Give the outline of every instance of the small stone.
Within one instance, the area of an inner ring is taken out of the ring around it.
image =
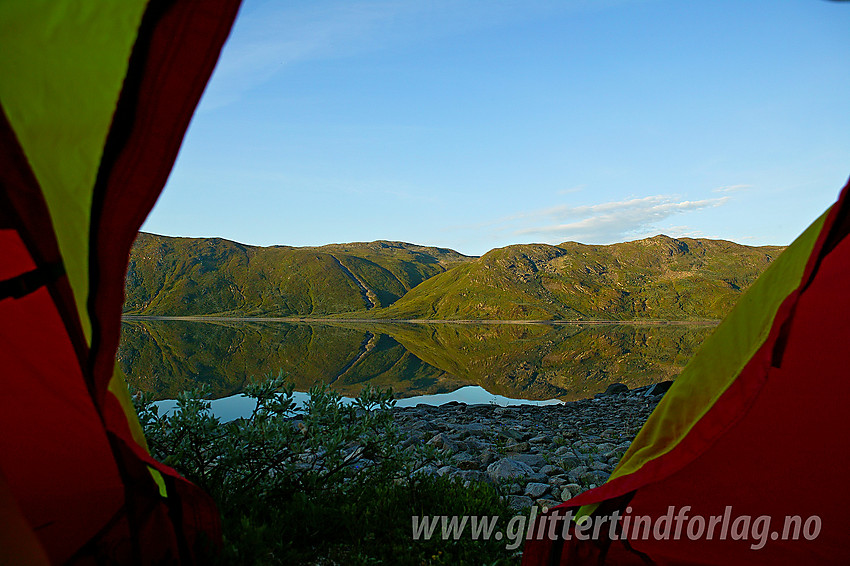
[[[580,481],[586,484],[593,484],[600,485],[606,482],[609,476],[609,474],[599,470],[592,470],[583,474],[579,477]]]
[[[523,511],[531,507],[535,502],[529,497],[521,495],[511,495],[507,497],[508,506],[512,509],[516,511]]]
[[[505,447],[505,450],[509,452],[522,453],[527,452],[532,448],[528,442],[520,442]]]
[[[463,432],[473,436],[486,437],[490,435],[491,431],[490,427],[481,423],[470,423],[468,424],[449,424],[449,428],[459,432]]]
[[[608,386],[604,393],[605,396],[619,395],[620,394],[629,392],[629,388],[624,384],[620,383],[616,383]]]
[[[548,483],[548,476],[539,472],[535,472],[526,477],[528,480],[543,483]]]
[[[563,469],[557,466],[552,465],[548,464],[540,467],[540,473],[542,473],[551,476],[563,472]]]
[[[465,445],[468,452],[475,454],[479,454],[485,450],[489,445],[484,442],[478,438],[470,436],[466,438],[463,444]]]
[[[571,469],[581,464],[581,460],[575,455],[570,453],[571,454],[563,455],[555,459],[559,466],[560,466],[564,469]]]
[[[527,476],[534,474],[534,470],[526,463],[510,458],[504,458],[487,466],[487,472],[494,481],[498,481],[520,477]]]
[[[567,501],[582,492],[584,490],[577,484],[568,484],[563,486],[560,492],[560,496],[562,501]]]
[[[522,431],[517,430],[513,429],[505,429],[500,432],[501,436],[507,439],[519,442],[523,441],[530,436]]]
[[[514,461],[522,462],[534,468],[540,468],[545,465],[546,465],[546,461],[544,457],[538,454],[518,454],[511,457]]]
[[[545,493],[549,491],[549,485],[542,483],[531,482],[526,485],[525,490],[525,494],[535,499],[540,497]]]
[[[427,443],[429,445],[434,446],[441,449],[446,448],[453,450],[457,447],[457,443],[451,440],[446,434],[441,432],[433,436]]]
[[[487,449],[479,455],[479,459],[480,463],[484,466],[488,466],[494,462],[498,459],[498,455],[491,450]]]
[[[571,483],[578,483],[582,475],[588,472],[588,468],[584,466],[579,466],[574,468],[568,472],[568,478]]]
[[[672,385],[674,381],[664,381],[656,384],[646,391],[645,396],[663,396],[669,389]]]
[[[461,470],[476,470],[480,468],[481,464],[480,460],[476,458],[472,455],[465,452],[463,452],[454,456],[454,461],[457,467]]]
[[[569,453],[571,454],[571,448],[566,446],[560,446],[555,452],[556,457],[557,456],[561,456],[566,454]]]

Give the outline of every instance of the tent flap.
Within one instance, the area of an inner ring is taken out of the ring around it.
[[[0,563],[21,563],[20,556],[60,563],[195,563],[197,542],[221,540],[215,503],[177,473],[151,459],[121,376],[114,372],[128,254],[138,230],[166,182],[186,130],[236,15],[239,0],[146,0],[73,2],[66,0],[14,0],[0,4],[0,186],[0,362],[5,380],[0,406],[0,427],[9,432],[0,436],[0,474],[4,517],[8,515],[28,535],[15,538],[21,544],[0,546]]]
[[[568,511],[580,520],[569,522],[556,540],[528,540],[522,564],[847,564],[850,560],[843,517],[850,502],[850,492],[842,488],[850,457],[844,450],[844,400],[850,397],[844,353],[850,340],[850,295],[846,292],[850,271],[850,182],[836,204],[803,233],[754,284],[691,361],[642,428],[608,482],[553,509],[541,522]],[[581,525],[606,525],[580,541]]]

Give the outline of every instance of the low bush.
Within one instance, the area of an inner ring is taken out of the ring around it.
[[[176,410],[162,414],[149,395],[135,394],[135,404],[153,456],[171,466],[212,495],[221,513],[225,545],[219,558],[221,564],[418,564],[516,564],[519,559],[498,540],[472,540],[468,528],[458,540],[442,540],[439,527],[431,540],[413,540],[412,516],[464,515],[497,516],[503,527],[511,514],[497,486],[431,475],[419,470],[425,465],[440,465],[450,456],[427,445],[407,443],[392,418],[392,391],[365,387],[357,399],[348,404],[326,386],[313,387],[303,408],[296,407],[291,386],[280,375],[246,387],[244,393],[257,401],[251,416],[224,423],[212,414],[203,390],[187,392],[178,397]]]

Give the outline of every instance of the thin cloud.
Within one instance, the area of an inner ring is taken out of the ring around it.
[[[676,238],[705,238],[708,236],[702,231],[698,230],[686,225],[680,225],[676,226],[669,226],[662,229],[666,235]],[[647,237],[655,234],[646,234]]]
[[[265,2],[255,6],[243,6],[205,94],[200,110],[210,110],[233,103],[282,72],[290,65],[300,62],[342,57],[395,48],[412,42],[433,41],[508,22],[541,17],[556,12],[598,10],[640,0],[571,0],[567,2],[551,2],[547,0],[532,0],[496,2],[488,0],[377,0],[353,3],[340,0],[321,2]]]
[[[563,195],[567,194],[571,194],[579,192],[585,189],[587,186],[582,184],[568,188],[562,189],[556,192]]]
[[[607,243],[621,241],[637,234],[648,232],[660,222],[676,215],[703,209],[720,206],[729,201],[730,197],[726,196],[718,198],[689,201],[681,201],[670,195],[657,195],[627,200],[580,206],[563,205],[521,215],[524,224],[539,221],[539,225],[522,227],[514,230],[513,234],[518,236],[538,234],[553,242],[572,240],[587,242]]]
[[[729,193],[741,191],[752,187],[752,185],[742,184],[738,184],[736,185],[731,185],[718,187],[712,190],[712,192],[717,193]]]

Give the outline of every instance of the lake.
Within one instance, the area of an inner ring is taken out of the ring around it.
[[[283,372],[299,391],[306,391],[315,384],[326,383],[345,396],[356,396],[365,384],[392,388],[398,398],[437,394],[443,402],[452,398],[451,393],[479,391],[512,399],[545,400],[570,400],[589,397],[613,383],[626,383],[630,388],[670,379],[678,374],[715,325],[687,323],[622,324],[594,323],[545,324],[445,323],[431,324],[327,321],[317,322],[281,322],[258,320],[199,320],[125,319],[117,360],[132,388],[153,392],[157,399],[173,399],[182,391],[206,384],[216,399],[239,393],[247,381]]]

